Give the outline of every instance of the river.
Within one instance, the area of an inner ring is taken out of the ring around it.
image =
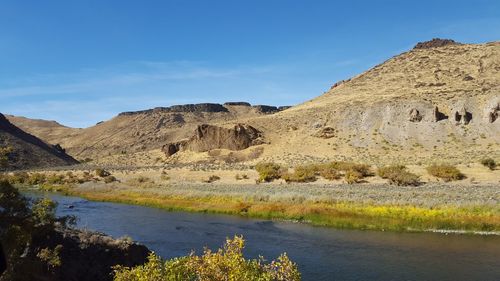
[[[500,236],[447,235],[430,233],[402,233],[367,231],[339,230],[302,224],[243,218],[234,216],[179,212],[169,212],[159,209],[122,204],[94,202],[79,198],[52,194],[45,194],[59,203],[57,215],[74,215],[79,218],[77,227],[106,233],[114,237],[129,236],[136,241],[144,244],[164,258],[186,255],[193,249],[200,253],[204,246],[215,249],[222,245],[226,237],[237,235],[243,235],[247,242],[245,252],[248,257],[256,257],[260,254],[269,259],[273,259],[285,251],[298,264],[304,280],[344,280],[396,280],[400,281],[421,280],[479,281],[500,280]],[[29,192],[29,196],[39,197],[41,193]]]

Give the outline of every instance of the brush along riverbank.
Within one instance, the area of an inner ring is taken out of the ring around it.
[[[397,231],[433,231],[489,232],[496,233],[500,232],[500,211],[498,186],[492,185],[466,185],[437,183],[414,187],[399,187],[381,184],[333,185],[295,184],[226,185],[222,184],[181,184],[132,186],[120,183],[105,184],[101,183],[86,183],[64,190],[67,194],[81,197],[91,200],[126,203],[154,207],[172,211],[208,212],[278,220],[289,220],[308,223],[314,225],[340,228]]]

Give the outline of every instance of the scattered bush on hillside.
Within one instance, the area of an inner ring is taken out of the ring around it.
[[[208,179],[203,180],[203,182],[207,183],[211,183],[217,181],[221,179],[219,176],[215,175],[211,175]]]
[[[319,166],[319,175],[325,179],[330,180],[337,180],[341,178],[342,176],[339,170],[336,169],[327,164],[325,165],[323,165]]]
[[[465,175],[460,172],[455,166],[444,164],[439,165],[435,164],[426,168],[429,174],[438,178],[442,179],[446,182],[452,181],[461,180],[465,178]]]
[[[104,176],[104,181],[105,183],[109,183],[116,182],[117,180],[114,176],[110,175],[105,177]]]
[[[215,252],[205,248],[203,255],[199,256],[194,253],[187,256],[164,261],[158,256],[153,253],[150,255],[146,264],[132,268],[120,266],[114,267],[114,281],[145,281],[168,280],[176,281],[187,280],[228,280],[269,281],[299,281],[301,277],[296,264],[290,260],[286,254],[280,255],[277,260],[266,263],[263,257],[256,259],[246,259],[243,254],[244,242],[242,237],[235,236],[233,239],[228,239],[223,247]]]
[[[312,182],[316,181],[317,167],[314,165],[306,165],[302,166],[298,166],[294,168],[294,172],[292,173],[287,172],[283,173],[281,177],[288,183],[291,182]]]
[[[279,165],[279,164],[268,162],[264,162],[262,163],[258,163],[255,167],[256,171],[259,173],[259,177],[258,181],[261,182],[270,182],[276,179],[280,179],[282,175],[284,172],[284,168]]]
[[[95,170],[95,174],[100,177],[103,178],[111,175],[111,173],[101,168],[99,168]]]
[[[393,166],[388,166],[377,169],[377,173],[381,178],[388,179],[390,184],[393,184],[401,186],[416,186],[420,184],[420,177],[417,175],[407,171],[407,168],[403,165],[391,165]]]
[[[358,183],[363,179],[363,175],[361,172],[354,170],[348,170],[345,174],[344,178],[347,183],[350,184]]]
[[[490,158],[486,158],[481,160],[481,164],[485,166],[486,167],[487,167],[491,170],[495,170],[495,169],[497,165],[497,164],[494,159]]]
[[[9,159],[9,154],[12,153],[13,149],[12,147],[0,147],[0,168],[2,168],[7,167]]]

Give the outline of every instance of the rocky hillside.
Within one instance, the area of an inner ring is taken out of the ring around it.
[[[89,158],[93,159],[114,154],[128,154],[155,149],[159,149],[168,143],[174,142],[191,137],[193,132],[200,124],[222,122],[232,122],[237,123],[238,119],[264,116],[282,111],[290,107],[279,107],[263,105],[251,105],[245,102],[229,102],[224,104],[199,104],[177,105],[169,107],[160,107],[147,110],[132,112],[124,112],[108,121],[98,123],[94,126],[84,129],[74,129],[65,127],[52,121],[43,121],[11,116],[10,120],[23,129],[51,143],[59,143],[73,156],[79,159]]]
[[[158,159],[159,149],[168,144],[175,144],[191,138],[200,124],[207,124],[223,128],[232,128],[239,123],[254,127],[265,140],[265,144],[258,146],[258,160],[251,156],[252,161],[270,160],[295,164],[314,161],[351,160],[377,164],[384,163],[398,163],[415,164],[433,162],[470,163],[487,156],[500,160],[500,122],[498,117],[500,110],[500,42],[481,44],[462,44],[449,40],[436,39],[419,43],[412,50],[396,56],[353,78],[335,83],[329,90],[319,97],[292,108],[284,107],[255,106],[242,102],[227,103],[223,105],[213,104],[186,105],[123,113],[110,120],[86,129],[66,131],[60,128],[43,131],[27,124],[23,128],[30,132],[38,131],[43,139],[50,139],[68,149],[69,153],[81,159],[87,157],[98,159],[112,155],[126,154],[126,160],[133,160],[132,154],[156,150],[153,158]],[[182,149],[173,158],[171,151],[166,147],[165,161],[182,159],[186,162],[201,161],[212,152],[191,145],[193,149]],[[203,148],[227,149],[231,147],[207,144],[204,138]]]
[[[500,109],[500,42],[474,45],[470,44],[459,44],[449,40],[436,39],[428,42],[419,43],[414,49],[394,57],[358,76],[335,84],[329,91],[317,98],[273,116],[255,119],[248,123],[264,132],[271,142],[264,155],[269,158],[300,162],[306,159],[354,159],[367,162],[399,162],[414,163],[434,161],[469,162],[487,156],[500,159],[500,123],[498,116]]]
[[[65,165],[76,164],[77,161],[65,153],[64,149],[58,145],[53,146],[46,143],[36,137],[25,132],[12,124],[6,119],[4,115],[0,114],[0,148],[2,148],[2,162],[0,168],[0,170],[6,170],[30,168],[35,168],[53,166],[61,166]]]

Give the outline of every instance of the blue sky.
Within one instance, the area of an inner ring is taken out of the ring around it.
[[[111,118],[120,112],[176,104],[206,102],[247,101],[256,104],[290,105],[299,103],[320,95],[338,80],[348,78],[410,48],[417,42],[437,37],[450,38],[469,44],[500,40],[500,1],[462,1],[458,0],[406,1],[226,0],[165,0],[161,1],[91,0],[84,1],[52,0],[1,0],[0,5],[0,112],[58,121],[68,126],[85,127]]]

